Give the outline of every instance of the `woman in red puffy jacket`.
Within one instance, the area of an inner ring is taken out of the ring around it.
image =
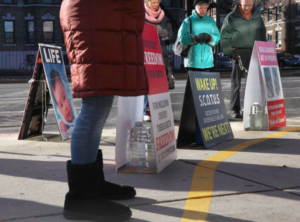
[[[71,65],[71,71],[73,94],[73,98],[82,98],[82,107],[75,124],[71,140],[71,161],[67,161],[67,167],[69,191],[66,195],[64,209],[64,215],[65,219],[115,221],[125,220],[131,217],[131,212],[128,207],[109,201],[112,200],[133,198],[136,194],[134,187],[112,184],[104,180],[102,152],[98,149],[103,128],[112,106],[114,95],[125,96],[136,96],[148,94],[148,82],[144,66],[144,60],[142,34],[145,18],[145,13],[143,0],[120,0],[116,1],[102,0],[64,0],[61,7],[60,18],[67,52]]]

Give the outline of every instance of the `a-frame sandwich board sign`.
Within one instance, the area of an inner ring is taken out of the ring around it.
[[[19,140],[24,139],[31,137],[42,135],[45,122],[48,112],[49,108],[52,108],[52,104],[50,104],[50,97],[45,80],[45,77],[40,51],[38,51],[34,68],[32,79],[29,81],[30,85],[29,93],[22,120],[21,125],[19,132],[18,138]]]
[[[35,136],[43,135],[44,125],[46,121],[49,108],[53,108],[62,140],[65,140],[71,137],[77,115],[73,103],[71,94],[69,88],[61,48],[56,46],[41,44],[39,44],[39,49],[37,55],[34,71],[32,78],[29,82],[31,84],[27,101],[21,125],[18,139],[24,139]]]
[[[244,129],[249,131],[250,127],[250,116],[252,108],[251,107],[256,103],[262,107],[264,115],[266,115],[266,123],[261,125],[266,125],[261,130],[272,130],[280,128],[286,126],[286,120],[284,99],[279,68],[278,67],[278,62],[276,53],[275,44],[271,42],[265,42],[255,41],[253,49],[248,74],[245,92],[244,107],[244,116],[243,120],[244,124]]]
[[[177,157],[177,153],[175,137],[174,122],[166,73],[156,26],[146,23],[145,24],[143,34],[144,56],[144,63],[147,73],[149,85],[149,92],[148,96],[151,115],[151,121],[152,135],[154,139],[156,167],[134,166],[130,166],[129,161],[129,135],[130,130],[134,125],[136,121],[142,122],[143,114],[143,106],[144,96],[132,97],[118,97],[118,104],[117,128],[116,137],[116,171],[124,173],[158,173],[174,161]]]
[[[145,23],[146,28],[143,33],[145,67],[147,72],[149,84],[149,92],[148,97],[151,116],[151,126],[154,140],[156,157],[157,172],[159,172],[174,161],[177,157],[176,141],[175,132],[173,113],[167,78],[166,71],[164,61],[158,36],[156,26]]]
[[[197,145],[202,145],[206,148],[208,148],[223,142],[230,140],[234,138],[232,130],[228,119],[223,97],[220,79],[220,74],[215,72],[205,72],[189,71],[188,76],[185,93],[177,141],[177,148],[183,148],[195,143],[197,139]]]

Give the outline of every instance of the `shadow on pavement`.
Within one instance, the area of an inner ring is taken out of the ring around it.
[[[178,210],[178,208],[167,207],[167,206],[152,205],[150,206],[149,205],[145,206],[131,207],[133,209],[141,210],[147,212],[164,215],[164,217],[168,218],[169,217],[179,218],[183,218],[182,214],[183,210],[182,209]],[[213,220],[209,220],[209,221],[218,222],[255,222],[255,221],[246,220],[233,218],[234,217],[228,217],[216,214],[209,213],[209,217],[213,218]],[[184,218],[190,220],[195,221],[199,221],[199,218],[204,218],[207,214],[206,212],[196,211],[186,210],[186,215],[190,215],[189,216]]]
[[[36,202],[32,201],[16,199],[2,198],[0,198],[0,204],[1,208],[0,221],[4,221],[23,220],[31,218],[32,219],[36,219],[36,221],[40,221],[43,217],[51,218],[52,217],[61,215],[61,220],[58,221],[68,221],[63,218],[62,213],[63,209],[60,207],[50,205]]]
[[[255,144],[246,148],[242,150],[238,151],[238,146],[235,150],[239,152],[261,153],[280,154],[287,154],[300,155],[299,145],[299,139],[293,138],[273,138]],[[254,139],[248,139],[250,140],[242,139],[233,139],[233,140],[222,143],[210,148],[206,149],[201,149],[203,150],[214,151],[222,151],[227,152],[226,150],[230,148],[246,142],[256,140]],[[234,149],[230,149],[230,152],[235,151]],[[258,138],[256,139],[260,139],[262,138]]]

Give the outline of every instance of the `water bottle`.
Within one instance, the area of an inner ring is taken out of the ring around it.
[[[267,130],[268,130],[268,108],[266,104],[264,107],[262,121],[263,121],[262,124],[262,129]]]
[[[147,128],[144,126],[143,126],[142,122],[136,122],[135,125],[136,126],[132,128],[130,132],[129,151],[129,156],[130,162],[129,160],[130,165],[135,166],[145,166],[146,159],[145,156],[145,146],[147,138]]]
[[[156,168],[156,157],[155,148],[153,132],[152,128],[151,127],[148,131],[148,139],[146,145],[146,166],[152,168]]]
[[[256,102],[255,101],[252,107],[251,105],[250,118],[250,129],[257,130],[261,130],[262,128],[262,111],[263,111],[261,106]]]

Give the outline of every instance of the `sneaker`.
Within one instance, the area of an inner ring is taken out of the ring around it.
[[[148,115],[144,115],[143,118],[144,121],[149,122],[151,121],[151,117]]]

